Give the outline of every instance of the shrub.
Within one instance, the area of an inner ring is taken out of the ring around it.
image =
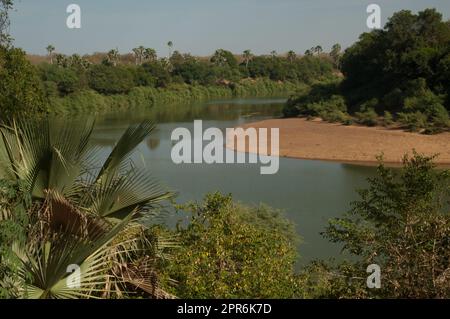
[[[398,118],[399,122],[406,126],[407,129],[413,132],[419,131],[419,130],[427,127],[427,119],[428,117],[418,110],[417,112],[411,113],[398,113]]]
[[[128,70],[126,68],[109,66],[101,64],[102,65],[95,65],[90,68],[88,77],[89,81],[89,86],[94,90],[100,93],[105,94],[121,94],[128,93],[134,86],[134,78],[132,73]]]
[[[392,114],[388,111],[385,111],[384,114],[383,118],[383,122],[384,126],[388,126],[392,125],[394,121],[393,118]]]
[[[180,208],[193,213],[189,224],[186,228],[179,228],[178,233],[181,243],[181,247],[174,257],[169,267],[169,276],[178,281],[174,294],[181,298],[293,298],[297,293],[297,285],[293,267],[296,259],[296,251],[295,246],[296,236],[292,224],[280,216],[279,212],[264,206],[256,207],[247,207],[239,205],[233,203],[231,196],[224,196],[216,193],[207,195],[203,203],[186,205]]]
[[[56,84],[58,91],[61,95],[66,95],[74,92],[81,89],[80,79],[77,73],[73,70],[68,68],[64,68],[54,65],[46,64],[40,65],[40,71],[41,77],[44,82],[53,82]]]
[[[361,112],[356,112],[355,115],[356,118],[358,123],[361,124],[369,126],[376,126],[378,123],[378,115],[373,108],[369,108]]]
[[[26,59],[25,52],[19,49],[13,48],[8,49],[0,46],[0,120],[4,120],[12,116],[34,116],[46,112],[48,107],[44,92],[42,83],[39,78],[35,67]]]
[[[450,197],[450,170],[437,170],[432,157],[424,157],[414,153],[414,157],[404,157],[404,165],[402,169],[389,169],[380,164],[377,176],[369,180],[369,188],[359,191],[360,199],[352,204],[352,208],[344,217],[332,219],[325,234],[330,241],[342,244],[344,251],[353,255],[354,261],[342,264],[337,268],[330,265],[322,268],[320,280],[324,281],[319,285],[324,288],[320,293],[321,297],[358,298],[376,297],[389,298],[450,298],[450,260],[449,239],[450,219],[448,201]],[[369,264],[377,264],[382,268],[381,289],[366,289],[364,280],[348,280],[357,277],[368,278],[365,269]]]

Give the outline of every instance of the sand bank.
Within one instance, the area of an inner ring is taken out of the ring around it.
[[[317,160],[323,160],[371,165],[376,163],[376,157],[383,152],[385,164],[400,164],[405,153],[412,153],[413,148],[420,153],[428,155],[439,154],[435,162],[442,166],[450,166],[450,133],[446,132],[436,135],[428,135],[406,132],[396,129],[388,129],[381,127],[348,126],[318,121],[310,121],[300,118],[292,119],[273,119],[252,123],[242,126],[244,128],[253,127],[257,129],[262,128],[279,128],[280,147],[279,154],[282,157]],[[255,153],[259,150],[249,147],[242,149],[236,146],[235,150]],[[227,147],[233,148],[228,140]]]

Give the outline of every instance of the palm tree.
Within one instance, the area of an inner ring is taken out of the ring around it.
[[[277,56],[277,52],[274,50],[270,52],[270,55],[273,57],[271,58],[276,58]]]
[[[153,62],[157,60],[157,54],[155,50],[151,48],[146,48],[144,51],[143,56],[145,60]]]
[[[48,55],[50,59],[50,63],[53,64],[53,52],[55,51],[55,47],[54,46],[50,44],[50,45],[47,46],[46,49],[48,53]]]
[[[245,50],[243,53],[244,63],[245,61],[246,68],[248,68],[248,65],[253,56],[253,53],[252,55],[251,50]]]
[[[107,61],[113,65],[113,66],[117,66],[119,59],[119,53],[118,49],[111,49],[107,54]]]
[[[341,49],[341,45],[337,43],[333,45],[331,51],[330,50],[330,55],[333,60],[335,67],[338,68],[340,67]]]
[[[317,55],[319,55],[323,52],[323,48],[319,45],[317,45],[314,49],[314,53],[315,51]]]
[[[304,54],[306,55],[304,56],[312,56],[313,55],[313,51],[309,50],[306,50]]]
[[[167,44],[167,45],[169,49],[169,59],[172,55],[173,42],[171,41],[170,40]]]
[[[148,230],[139,220],[152,217],[162,201],[173,196],[154,182],[146,169],[137,168],[130,159],[135,148],[150,135],[154,128],[153,123],[145,122],[128,128],[106,158],[100,155],[97,147],[91,144],[90,139],[93,129],[93,122],[56,124],[50,125],[48,121],[20,122],[13,121],[9,125],[3,124],[0,128],[0,178],[23,181],[24,191],[31,195],[33,203],[29,216],[31,229],[26,244],[14,244],[13,250],[21,262],[20,276],[14,279],[19,292],[19,297],[42,298],[106,297],[123,295],[129,284],[156,296],[168,296],[157,285],[154,259],[158,256],[150,253]],[[67,267],[71,265],[78,265],[81,272],[77,274],[67,274]],[[158,247],[165,247],[173,245],[171,238],[158,242]]]
[[[145,49],[145,47],[141,45],[142,46],[137,47],[132,50],[135,56],[135,61],[136,65],[141,65],[143,61]]]
[[[295,52],[291,50],[291,52],[290,50],[287,54],[287,58],[291,63],[295,61],[297,57]]]

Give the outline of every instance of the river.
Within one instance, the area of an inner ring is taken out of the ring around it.
[[[157,131],[139,147],[134,159],[137,165],[146,165],[157,179],[178,194],[176,201],[180,203],[192,200],[201,200],[206,193],[216,191],[232,194],[234,199],[246,204],[255,204],[264,203],[283,211],[283,215],[295,223],[297,231],[303,239],[298,248],[300,256],[299,266],[315,258],[339,257],[339,247],[330,243],[319,234],[324,230],[329,218],[339,216],[350,208],[350,202],[358,198],[356,189],[367,186],[367,177],[374,175],[375,169],[371,167],[363,167],[339,163],[281,158],[278,173],[274,175],[260,175],[260,164],[174,164],[171,159],[171,150],[173,143],[170,138],[172,130],[179,127],[185,127],[193,131],[193,121],[197,119],[203,120],[203,127],[231,128],[241,124],[280,116],[284,99],[240,99],[206,102],[183,105],[159,105],[149,108],[141,108],[125,112],[109,113],[96,116],[96,127],[93,137],[94,142],[108,150],[130,124],[137,123],[144,119],[151,119],[157,123]],[[167,217],[169,223],[182,217],[178,215]]]

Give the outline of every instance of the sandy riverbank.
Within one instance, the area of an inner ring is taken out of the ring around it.
[[[450,133],[444,133],[436,135],[427,135],[405,132],[400,130],[377,127],[348,126],[318,121],[309,121],[299,118],[292,119],[274,119],[251,123],[241,127],[245,128],[249,127],[260,128],[279,128],[280,140],[280,147],[279,156],[284,157],[317,160],[324,160],[372,165],[376,163],[376,156],[383,153],[385,162],[391,164],[400,164],[405,153],[412,153],[413,148],[420,153],[428,155],[439,154],[436,163],[443,166],[450,166]],[[244,151],[256,153],[258,149],[251,148],[234,147],[238,151]],[[232,148],[228,140],[227,147]]]

